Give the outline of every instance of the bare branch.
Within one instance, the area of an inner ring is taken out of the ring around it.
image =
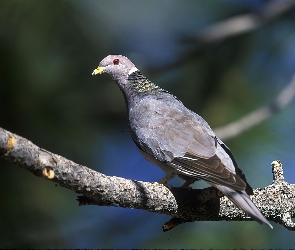
[[[180,56],[174,61],[162,67],[153,68],[151,71],[156,72],[163,72],[167,70],[171,70],[177,68],[185,62],[188,62],[203,52],[205,48],[229,38],[250,32],[264,25],[269,22],[294,10],[295,6],[295,0],[289,0],[283,1],[277,0],[279,1],[271,1],[262,8],[259,12],[239,15],[220,22],[212,25],[197,33],[196,35],[182,39],[182,41],[191,44],[193,44],[193,48],[187,51]]]
[[[260,108],[246,115],[238,120],[219,128],[215,129],[214,130],[218,137],[223,140],[227,140],[232,138],[258,125],[271,117],[276,114],[280,111],[292,101],[295,96],[295,73],[291,80],[287,85],[276,97],[271,103]]]
[[[30,171],[36,175],[55,182],[82,195],[78,197],[79,205],[116,206],[134,208],[147,210],[153,212],[171,215],[173,218],[163,226],[164,231],[171,229],[181,223],[195,221],[205,221],[212,220],[216,221],[225,220],[237,221],[246,220],[252,220],[244,212],[239,209],[225,197],[220,198],[217,191],[214,187],[198,190],[182,188],[174,188],[169,189],[162,184],[145,182],[125,179],[123,178],[105,175],[73,162],[65,158],[47,151],[35,145],[27,139],[0,128],[0,157],[10,161]],[[293,184],[285,183],[283,177],[282,166],[279,161],[273,162],[274,183],[262,189],[255,189],[252,198],[254,202],[267,218],[283,225],[290,230],[295,230],[295,226],[291,219],[294,215],[295,209],[295,188]]]
[[[218,42],[225,39],[252,31],[260,27],[266,23],[287,13],[291,11],[295,6],[295,0],[290,0],[288,1],[272,1],[259,11],[255,13],[251,13],[247,14],[239,15],[220,22],[208,27],[200,33],[185,39],[185,41],[190,42],[195,42],[204,44],[209,45],[209,44]]]

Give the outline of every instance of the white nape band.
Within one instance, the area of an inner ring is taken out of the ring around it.
[[[133,69],[132,67],[128,73],[128,75],[129,75],[135,72],[136,71],[137,71],[139,70],[135,67],[133,67]]]

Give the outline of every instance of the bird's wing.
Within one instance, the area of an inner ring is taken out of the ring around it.
[[[179,172],[184,175],[197,178],[202,179],[206,181],[211,184],[221,185],[240,191],[244,191],[246,188],[246,183],[237,175],[228,170],[226,166],[222,162],[220,158],[216,155],[207,159],[201,158],[188,154],[184,155],[186,156],[174,158],[172,162],[166,163],[174,167]]]
[[[142,150],[156,158],[156,159],[169,165],[179,173],[186,176],[198,178],[215,184],[222,185],[238,190],[245,190],[246,186],[245,182],[235,173],[235,168],[229,155],[222,149],[213,132],[206,122],[199,116],[187,109],[182,105],[175,105],[175,102],[161,102],[153,99],[148,101],[142,102],[141,106],[134,116],[131,112],[132,120],[131,129],[134,140],[140,148]]]
[[[170,162],[175,158],[183,156],[188,152],[190,148],[194,148],[194,154],[201,158],[209,158],[215,155],[216,150],[215,145],[215,139],[210,135],[206,131],[200,120],[195,119],[189,111],[182,105],[183,109],[181,109],[173,103],[167,103],[152,99],[140,101],[137,107],[131,110],[129,114],[129,118],[132,137],[142,150],[153,155],[158,160],[162,162]]]

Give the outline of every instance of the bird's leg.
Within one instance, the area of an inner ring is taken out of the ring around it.
[[[185,179],[185,183],[180,187],[185,188],[191,188],[188,186],[194,183],[194,182],[198,180],[198,178],[192,177],[187,177],[187,176],[183,179]]]
[[[179,175],[180,178],[185,180],[185,184],[184,182],[181,187],[184,188],[190,188],[188,189],[192,188],[188,186],[194,183],[194,182],[199,180],[198,178],[185,176],[186,175]]]
[[[171,185],[166,182],[168,181],[176,176],[176,173],[172,172],[168,174],[167,174],[161,179],[157,182],[160,184],[161,184],[165,185],[167,188],[171,189],[172,187]]]
[[[163,184],[167,184],[167,180],[168,181],[176,176],[176,173],[172,172],[173,173],[166,174],[163,178],[158,181],[158,183]]]

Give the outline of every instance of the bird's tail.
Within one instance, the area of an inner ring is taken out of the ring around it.
[[[272,230],[273,228],[269,221],[265,218],[252,201],[245,191],[236,191],[230,188],[223,186],[219,185],[215,185],[219,190],[239,208],[241,209],[251,217],[261,224],[265,224],[269,226]]]

